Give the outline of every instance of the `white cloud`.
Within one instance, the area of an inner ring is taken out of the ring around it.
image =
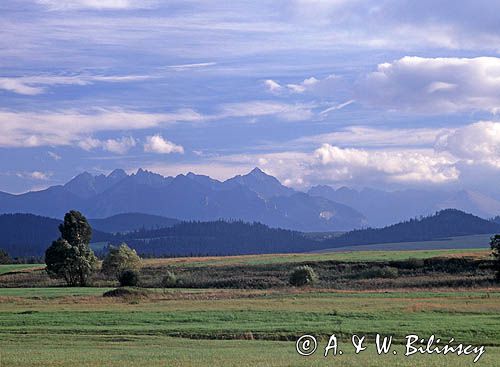
[[[359,175],[384,175],[389,181],[442,183],[459,180],[459,172],[454,166],[456,160],[445,154],[437,154],[432,151],[419,150],[371,151],[360,149],[344,149],[328,144],[324,144],[315,151],[315,156],[322,165],[332,168],[334,173],[333,179],[355,179]]]
[[[338,131],[323,134],[307,136],[291,141],[289,145],[314,145],[326,143],[338,146],[363,147],[377,147],[381,148],[388,147],[425,147],[432,148],[439,135],[453,131],[453,129],[437,128],[374,128],[366,126],[350,126]]]
[[[45,111],[37,112],[15,112],[0,110],[0,147],[25,147],[70,145],[79,143],[92,149],[93,141],[81,142],[86,136],[98,132],[109,131],[140,130],[182,122],[196,122],[201,121],[205,118],[195,111],[188,109],[180,110],[169,113],[150,113],[118,109],[97,109],[89,111],[66,110],[50,112]]]
[[[184,154],[184,148],[169,141],[163,138],[160,134],[157,134],[152,136],[148,136],[144,145],[144,151],[147,152],[157,153],[164,154],[177,153]]]
[[[369,74],[359,85],[358,92],[362,101],[377,106],[398,110],[407,110],[434,114],[475,110],[495,112],[500,109],[500,58],[492,57],[464,58],[431,58],[411,57],[407,56],[390,63],[379,64],[376,71]]]
[[[33,171],[31,172],[20,172],[16,173],[16,176],[21,178],[25,178],[33,180],[42,181],[47,181],[52,175],[53,174],[49,172]]]
[[[334,80],[338,79],[338,77],[334,75],[331,75],[321,80],[314,77],[309,77],[298,83],[289,83],[285,85],[282,85],[278,82],[272,79],[265,80],[264,83],[265,86],[268,91],[274,94],[288,93],[293,94],[301,94],[307,92],[311,92],[315,91],[319,89],[323,89]]]
[[[130,149],[136,145],[135,139],[131,137],[124,137],[117,139],[112,139],[100,140],[89,137],[82,140],[78,143],[78,146],[83,149],[89,151],[99,148],[116,154],[123,154],[127,153]]]
[[[156,4],[158,1],[144,0],[36,0],[38,3],[47,7],[51,10],[73,10],[78,9],[117,10],[128,9],[149,8]]]
[[[283,88],[279,83],[271,79],[269,79],[264,81],[264,84],[269,92],[274,93],[279,93]]]
[[[303,93],[309,88],[311,88],[318,83],[319,83],[319,80],[314,77],[310,77],[298,84],[287,84],[287,88],[292,92],[297,93]]]
[[[332,106],[320,112],[320,115],[327,115],[331,112],[340,110],[356,102],[354,101],[356,100],[348,100],[348,101]]]
[[[310,119],[314,116],[312,109],[314,106],[302,103],[292,104],[283,103],[272,101],[247,101],[249,102],[234,103],[222,105],[220,113],[212,118],[248,117],[273,116],[289,121],[302,121]]]
[[[203,63],[196,63],[188,64],[170,65],[166,67],[172,69],[173,69],[177,71],[182,71],[195,69],[204,68],[217,65],[217,63],[213,62],[207,62]]]
[[[38,95],[44,93],[46,90],[45,86],[64,85],[88,85],[97,82],[109,82],[113,83],[118,82],[128,82],[144,80],[150,78],[149,76],[134,75],[116,76],[95,75],[93,76],[87,75],[65,76],[45,75],[39,76],[11,77],[0,77],[0,89],[6,90],[15,93],[25,95]]]
[[[500,122],[482,121],[440,134],[436,143],[436,150],[449,152],[456,157],[464,160],[469,163],[487,163],[500,168]]]

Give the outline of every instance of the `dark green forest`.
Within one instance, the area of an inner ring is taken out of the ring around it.
[[[279,253],[303,252],[346,246],[399,242],[425,241],[465,235],[500,233],[500,224],[493,220],[487,220],[453,209],[446,209],[429,216],[415,219],[378,229],[370,228],[351,231],[336,237],[311,234],[269,227],[260,223],[248,223],[241,221],[230,221],[222,220],[207,222],[182,222],[165,228],[141,229],[112,234],[93,229],[92,242],[104,242],[115,245],[125,242],[144,256],[232,255],[239,254]],[[14,258],[41,257],[49,245],[59,236],[58,227],[60,220],[28,214],[8,214],[0,216],[0,248]],[[97,254],[104,252],[101,247]]]

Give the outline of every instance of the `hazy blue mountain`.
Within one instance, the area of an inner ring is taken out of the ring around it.
[[[500,214],[500,202],[490,197],[471,191],[450,192],[446,191],[414,190],[405,190],[389,192],[371,189],[356,190],[344,187],[337,189],[327,186],[314,186],[308,191],[309,195],[322,197],[351,207],[363,213],[367,219],[369,226],[380,227],[412,218],[428,215],[442,209],[449,208],[454,208],[486,218]]]
[[[245,175],[238,175],[224,182],[225,186],[229,186],[240,185],[246,187],[255,192],[263,198],[268,199],[275,196],[289,196],[295,194],[294,190],[283,185],[274,177],[267,174],[258,168],[254,168],[251,172]]]
[[[125,213],[123,214],[118,214],[107,218],[97,219],[88,219],[89,222],[94,229],[101,231],[110,233],[123,232],[129,232],[142,229],[150,230],[153,229],[170,227],[176,224],[180,223],[180,221],[176,219],[153,215],[140,213]]]
[[[232,178],[223,182],[208,177],[191,173],[174,177],[166,177],[141,169],[134,174],[128,175],[123,171],[117,169],[107,176],[103,175],[93,176],[87,173],[82,173],[63,186],[55,186],[45,190],[12,196],[0,195],[0,213],[28,212],[53,217],[61,217],[70,209],[81,210],[88,218],[103,218],[124,213],[142,213],[186,220],[197,220],[238,219],[250,222],[257,221],[273,227],[307,231],[326,231],[347,230],[360,227],[366,224],[364,216],[356,210],[327,199],[318,199],[304,193],[298,193],[284,186],[275,178],[256,168],[249,174]]]
[[[103,175],[94,176],[87,172],[78,175],[63,186],[68,191],[82,198],[88,198],[100,193],[119,182],[127,176],[126,172],[117,168],[107,176]]]

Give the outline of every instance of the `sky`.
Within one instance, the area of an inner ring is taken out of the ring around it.
[[[194,172],[221,179],[248,172],[256,165],[294,189],[305,190],[314,184],[391,189],[418,188],[446,190],[471,189],[500,199],[500,3],[491,1],[327,0],[218,1],[198,0],[2,0],[0,4],[0,191],[19,193],[64,183],[80,172],[107,173],[118,167],[130,173],[142,168],[166,175]]]

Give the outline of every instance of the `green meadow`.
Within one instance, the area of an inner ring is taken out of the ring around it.
[[[459,366],[471,366],[474,356],[420,354],[407,357],[403,355],[406,334],[416,334],[425,339],[434,334],[446,343],[451,337],[458,343],[486,346],[486,351],[477,366],[497,366],[500,355],[500,288],[478,279],[475,287],[431,287],[383,288],[398,279],[385,279],[380,288],[336,289],[326,287],[298,288],[283,286],[267,288],[177,288],[171,289],[147,288],[125,288],[126,293],[117,297],[104,297],[104,293],[113,289],[113,282],[107,281],[100,287],[64,287],[57,283],[49,287],[11,287],[36,279],[43,285],[46,277],[38,265],[2,265],[0,279],[0,366],[215,366]],[[442,257],[477,259],[484,262],[489,256],[488,251],[474,250],[382,251],[316,254],[262,255],[224,257],[160,259],[144,260],[143,276],[160,276],[166,268],[178,271],[209,271],[214,275],[232,272],[255,276],[265,269],[261,276],[273,276],[300,263],[312,264],[326,274],[329,262],[335,260],[348,264]],[[315,335],[319,343],[317,352],[309,357],[300,356],[295,349],[295,341],[303,334]],[[376,334],[393,337],[394,343],[388,356],[375,353],[374,339]],[[323,357],[323,350],[331,333],[338,336],[342,355]],[[356,355],[349,339],[354,334],[367,336],[367,349]],[[408,273],[408,280],[436,276],[431,267],[429,274]]]
[[[37,289],[0,289],[0,338],[2,366],[65,366],[76,362],[84,366],[141,366],[252,365],[289,366],[328,365],[332,361],[319,356],[303,357],[296,354],[294,341],[302,334],[314,334],[324,344],[329,334],[338,335],[346,349],[346,355],[334,357],[338,365],[383,365],[395,363],[403,366],[420,365],[437,366],[441,365],[466,366],[472,362],[470,356],[425,356],[402,357],[404,335],[415,333],[426,338],[433,334],[447,340],[453,336],[458,342],[487,346],[479,365],[493,366],[500,355],[500,290],[469,291],[369,292],[336,292],[321,290],[246,291],[242,290],[150,290],[145,296],[125,298],[102,298],[103,288],[43,288]],[[377,333],[394,336],[400,355],[382,356],[374,355],[373,348],[354,356],[348,340],[352,334],[367,335],[371,341]]]

